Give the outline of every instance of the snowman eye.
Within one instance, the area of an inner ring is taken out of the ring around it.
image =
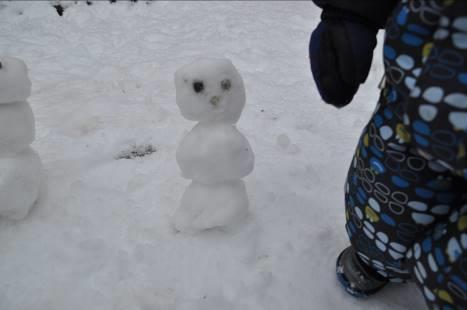
[[[203,82],[197,81],[193,83],[193,88],[196,93],[199,93],[203,91],[204,90],[204,86]]]
[[[3,66],[1,62],[0,63],[0,68],[1,70]]]
[[[224,79],[226,80],[222,80],[221,83],[221,88],[224,90],[229,90],[231,87],[231,81],[228,79]]]

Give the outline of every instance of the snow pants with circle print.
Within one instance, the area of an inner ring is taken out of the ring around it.
[[[450,0],[446,1],[402,1],[395,9],[387,24],[384,48],[385,76],[386,80],[377,108],[362,134],[350,168],[346,185],[346,228],[351,242],[362,261],[392,282],[414,280],[421,290],[430,309],[465,309],[467,304],[467,160],[466,156],[467,136],[467,1]]]

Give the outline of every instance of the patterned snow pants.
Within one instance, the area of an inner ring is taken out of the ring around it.
[[[352,244],[362,260],[380,274],[393,282],[413,280],[417,283],[430,309],[465,309],[467,302],[467,166],[466,162],[467,128],[467,0],[421,1],[403,1],[397,6],[387,24],[384,51],[386,79],[377,108],[362,134],[346,181],[346,228]]]

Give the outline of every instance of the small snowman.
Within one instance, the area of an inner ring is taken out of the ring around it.
[[[39,156],[30,146],[35,138],[35,122],[33,112],[27,100],[31,93],[31,83],[28,77],[27,68],[24,62],[16,58],[3,56],[0,60],[0,216],[16,220],[23,219],[38,199],[41,182],[42,166]]]
[[[242,78],[230,61],[226,59],[204,59],[178,69],[175,74],[176,102],[184,118],[198,122],[190,132],[183,138],[176,152],[176,159],[184,177],[192,180],[182,197],[180,205],[173,218],[175,229],[182,232],[193,233],[212,228],[230,229],[240,223],[247,216],[249,203],[243,178],[252,172],[254,165],[254,156],[251,146],[244,136],[238,130],[235,125],[239,119],[245,104],[245,91]]]

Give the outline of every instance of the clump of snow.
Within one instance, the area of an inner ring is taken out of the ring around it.
[[[23,219],[27,214],[38,198],[41,184],[41,162],[37,153],[30,148],[26,149],[16,154],[9,156],[0,156],[0,216],[16,220]]]
[[[31,81],[29,80],[27,67],[23,61],[17,58],[9,57],[0,57],[0,216],[10,219],[19,220],[25,217],[38,199],[41,183],[41,162],[39,156],[30,147],[35,138],[35,124],[33,112],[27,100],[31,92]]]
[[[201,231],[212,228],[233,229],[240,224],[246,218],[248,211],[248,199],[244,182],[240,180],[235,180],[207,185],[195,181],[191,183],[182,197],[181,205],[178,209],[174,217],[174,227],[179,231],[192,233]]]
[[[291,142],[289,136],[285,134],[280,134],[279,136],[278,134],[276,141],[277,141],[277,145],[283,149],[287,149],[290,146]]]
[[[180,206],[174,216],[174,225],[177,230],[191,233],[214,228],[230,228],[237,225],[247,214],[249,203],[244,182],[239,180],[252,172],[254,164],[254,155],[248,141],[237,129],[235,124],[238,120],[245,105],[246,96],[242,78],[229,59],[203,59],[181,68],[175,72],[176,99],[177,104],[185,118],[199,122],[183,139],[177,149],[176,158],[184,177],[193,181],[183,195]]]
[[[28,102],[24,101],[20,102],[16,102],[7,104],[0,104],[0,154],[11,153],[16,153],[28,147],[35,139],[35,124],[33,112]]]
[[[26,65],[22,60],[12,57],[2,56],[0,54],[0,104],[25,101],[31,95],[31,82],[29,79]]]
[[[243,178],[252,172],[254,164],[254,157],[251,146],[243,135],[236,127],[231,124],[225,123],[203,123],[197,125],[184,137],[179,146],[176,153],[177,161],[184,177],[188,179],[194,179],[207,184]]]
[[[184,66],[176,71],[175,75],[176,95],[176,102],[182,114],[186,119],[194,121],[220,121],[228,123],[237,123],[245,104],[245,90],[242,78],[229,59],[201,59],[189,65]]]

